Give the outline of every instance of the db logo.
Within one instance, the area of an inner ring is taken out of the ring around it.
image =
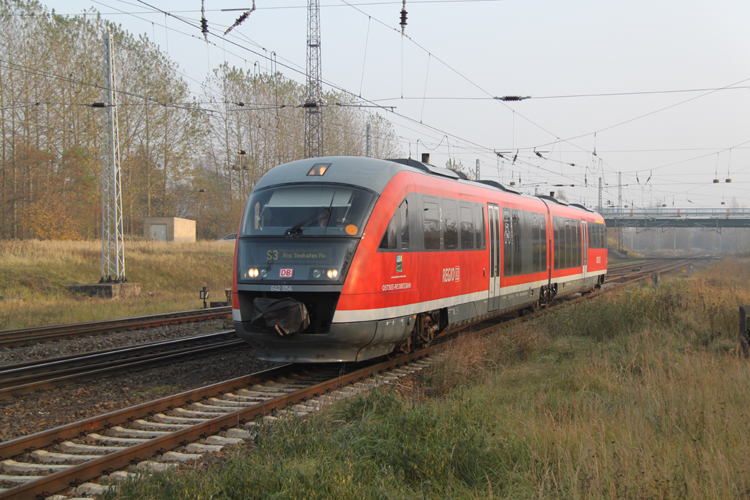
[[[293,269],[291,268],[281,268],[279,272],[280,279],[281,278],[292,278],[293,274]]]

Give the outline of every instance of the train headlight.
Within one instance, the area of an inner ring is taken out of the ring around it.
[[[320,278],[321,276],[321,271],[317,269],[316,268],[313,272],[314,279],[315,278]]]
[[[327,271],[327,277],[331,279],[335,278],[338,276],[338,272],[336,269],[332,269]]]
[[[251,278],[255,278],[259,276],[259,270],[256,268],[250,268],[248,271],[248,276]]]

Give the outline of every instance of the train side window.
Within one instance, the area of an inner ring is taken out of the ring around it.
[[[538,217],[535,213],[532,216],[532,270],[535,273],[540,271],[540,249],[541,245],[540,230]]]
[[[561,246],[560,237],[561,239],[560,230],[559,217],[553,217],[552,224],[553,222],[553,235],[554,241],[553,248],[554,256],[553,261],[555,270],[560,268],[560,258]]]
[[[387,227],[379,246],[380,249],[397,249],[397,238],[398,216],[398,212],[394,213],[394,214]]]
[[[484,205],[476,205],[474,208],[474,214],[476,237],[476,244],[478,249],[486,249],[485,231]]]
[[[458,224],[456,203],[454,200],[442,199],[443,217],[443,237],[444,249],[456,249],[458,246]]]
[[[510,210],[506,208],[503,208],[503,257],[502,255],[503,263],[503,275],[508,276],[512,275],[512,266],[513,254],[512,247],[513,237]]]
[[[471,207],[461,206],[460,209],[461,220],[460,227],[460,232],[461,248],[465,250],[474,248],[474,227]]]
[[[570,226],[573,230],[573,267],[577,267],[581,265],[581,221],[571,220],[571,225]]]
[[[425,197],[423,204],[423,220],[424,246],[426,250],[440,249],[440,230],[439,209],[436,201],[428,201]]]
[[[546,223],[546,216],[542,215],[540,223],[540,271],[547,271],[547,257],[548,247],[547,245],[548,239]]]
[[[410,245],[409,228],[408,205],[407,200],[403,200],[399,207],[399,211],[401,226],[401,240],[400,249],[409,249]]]
[[[521,227],[521,219],[522,213],[518,210],[513,210],[512,223],[513,227],[512,231],[513,241],[513,275],[517,275],[522,274],[522,262],[521,239],[522,234]]]
[[[571,229],[570,219],[565,219],[565,263],[564,267],[567,268],[573,267],[573,250],[572,246],[573,242],[572,227]]]

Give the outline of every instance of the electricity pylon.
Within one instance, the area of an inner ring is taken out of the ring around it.
[[[305,158],[323,156],[322,96],[320,42],[320,9],[319,0],[308,0],[307,74],[307,93],[305,102],[303,106],[306,112],[305,117]]]
[[[115,88],[114,67],[114,51],[112,34],[104,34],[104,79],[105,91],[103,125],[104,132],[103,143],[102,198],[102,245],[101,278],[100,283],[109,282],[119,283],[127,281],[125,277],[125,269],[121,189],[121,180],[119,146],[119,136],[117,116],[117,100]]]

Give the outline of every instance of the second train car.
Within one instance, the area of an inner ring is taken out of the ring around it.
[[[428,344],[442,332],[488,318],[551,302],[555,297],[594,290],[604,282],[607,270],[606,230],[602,216],[582,206],[543,196],[527,196],[492,181],[470,181],[454,171],[413,160],[385,160],[357,157],[323,157],[282,164],[266,173],[251,193],[238,230],[233,274],[232,315],[237,334],[255,347],[258,356],[264,360],[306,362],[359,361]]]

